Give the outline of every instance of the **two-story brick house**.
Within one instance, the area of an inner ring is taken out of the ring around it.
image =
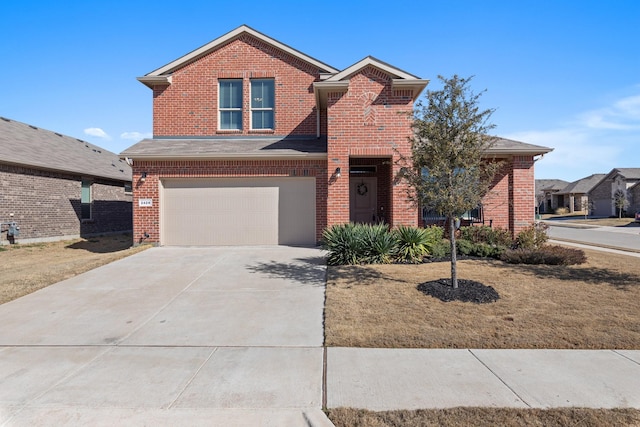
[[[144,140],[120,153],[133,161],[134,238],[166,245],[316,244],[326,226],[353,221],[419,225],[418,208],[407,199],[407,184],[397,179],[399,155],[409,156],[411,148],[409,140],[414,102],[429,82],[370,56],[340,71],[244,25],[180,58],[138,79],[153,90],[153,139]],[[533,157],[550,149],[502,139],[491,156],[506,158],[508,165],[496,180],[495,191],[486,201],[495,207],[494,225],[515,230],[534,220]]]

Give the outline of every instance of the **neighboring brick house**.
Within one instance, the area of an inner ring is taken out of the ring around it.
[[[594,207],[590,195],[595,186],[604,178],[606,174],[593,174],[589,176],[570,183],[552,195],[552,204],[554,208],[566,208],[571,213],[578,211],[584,211],[585,207],[591,213]]]
[[[614,199],[614,195],[617,190],[621,190],[625,192],[628,203],[626,210],[628,213],[632,213],[633,206],[638,203],[633,196],[637,190],[631,188],[640,182],[640,168],[615,168],[605,176],[594,187],[590,193],[590,200],[593,205],[593,216],[618,216],[618,211],[615,206]]]
[[[2,229],[1,243],[12,241],[24,243],[59,240],[117,232],[132,232],[131,185],[131,167],[115,154],[84,141],[6,118],[0,118],[0,222],[5,223]],[[6,223],[15,222],[19,228],[19,235],[12,239]]]
[[[552,212],[559,207],[557,203],[557,198],[553,198],[555,194],[565,188],[570,183],[566,181],[557,179],[535,179],[535,191],[538,210],[540,214]]]
[[[407,199],[407,184],[397,179],[399,155],[409,156],[411,149],[409,141],[414,102],[429,82],[370,56],[340,71],[244,25],[137,80],[153,90],[153,139],[146,139],[120,153],[133,161],[134,239],[168,245],[316,244],[326,226],[350,221],[413,225],[419,224],[418,208]],[[501,139],[488,155],[505,159],[505,166],[496,179],[493,193],[485,199],[484,217],[493,220],[493,225],[517,231],[534,221],[534,156],[551,150],[547,148]]]

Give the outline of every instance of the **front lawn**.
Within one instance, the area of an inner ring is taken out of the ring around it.
[[[450,277],[450,264],[446,262],[411,265],[372,265],[334,266],[328,268],[325,330],[327,346],[411,348],[478,348],[485,349],[532,348],[563,349],[640,349],[640,258],[587,250],[587,263],[573,266],[513,265],[494,260],[466,260],[458,262],[459,278],[474,280],[493,287],[501,297],[495,302],[486,304],[454,301],[444,302],[420,292],[416,287],[423,282]]]

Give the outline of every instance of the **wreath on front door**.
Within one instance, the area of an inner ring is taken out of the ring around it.
[[[368,192],[368,188],[364,182],[361,183],[357,185],[357,194],[361,196],[363,196],[367,194]]]

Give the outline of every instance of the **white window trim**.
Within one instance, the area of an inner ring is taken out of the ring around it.
[[[250,129],[257,131],[271,131],[275,130],[275,79],[271,78],[258,78],[250,80],[250,99],[249,106],[250,110],[249,114],[250,122]],[[273,91],[274,107],[268,108],[252,108],[253,95],[252,91],[253,87],[251,83],[254,81],[263,81],[265,80],[270,80],[274,82]],[[273,119],[273,127],[269,128],[254,128],[253,123],[253,111],[271,111]]]
[[[218,82],[218,131],[243,131],[243,108],[224,108],[220,106],[221,102],[220,95],[221,92],[220,87],[222,82],[229,81],[239,81],[240,83],[242,93],[241,94],[241,106],[244,102],[244,83],[243,79],[237,79],[230,78],[226,79],[219,79]],[[235,111],[240,111],[240,119],[239,128],[224,128],[220,125],[222,125],[221,112],[233,112]]]

